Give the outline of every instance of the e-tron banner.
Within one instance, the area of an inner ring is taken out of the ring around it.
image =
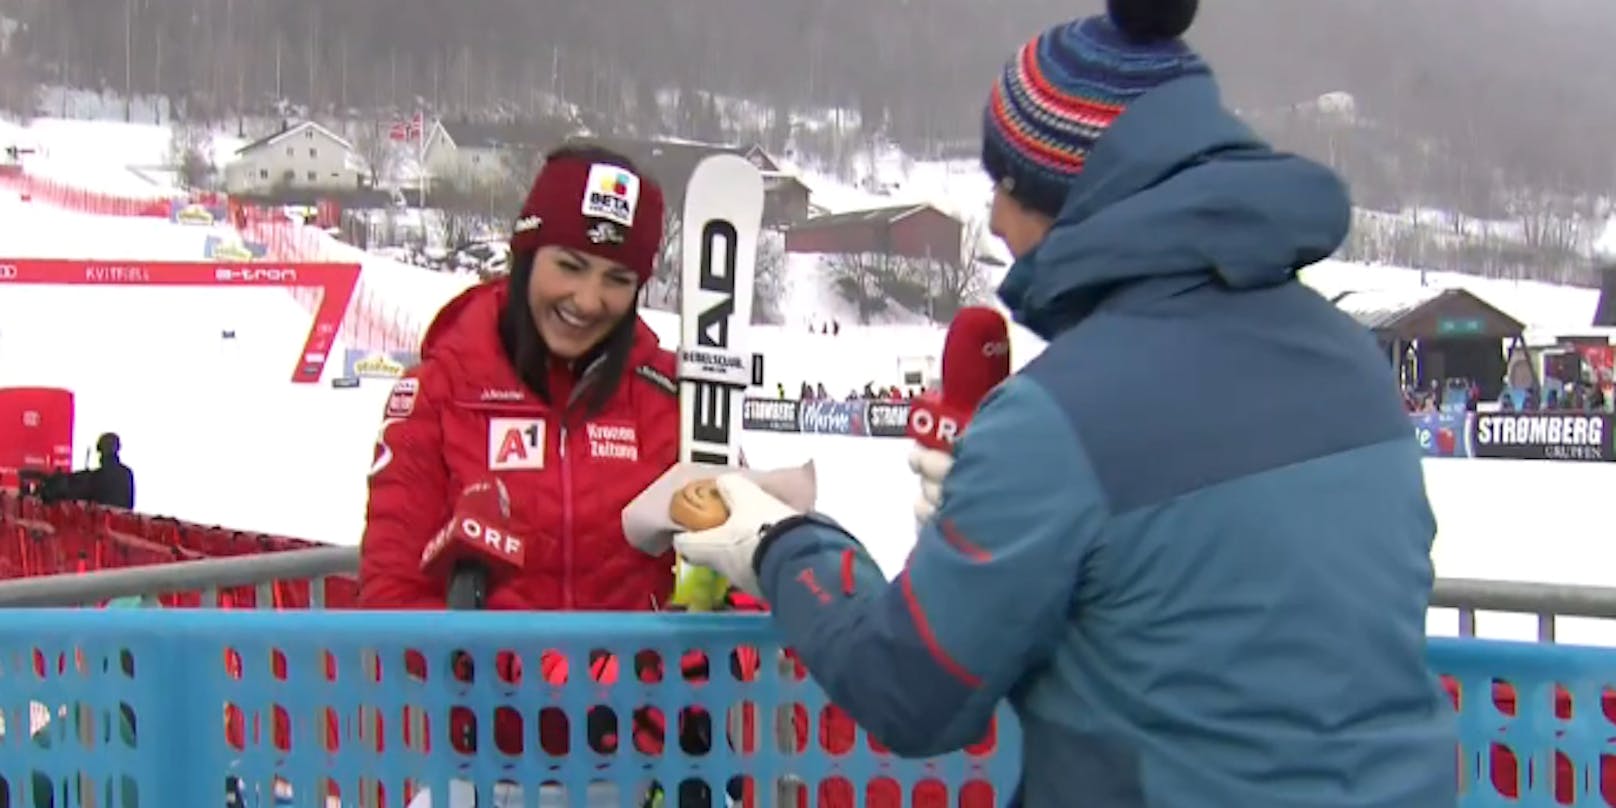
[[[17,259],[0,257],[0,286],[13,284],[56,285],[186,286],[222,286],[314,288],[322,291],[313,322],[292,376],[293,383],[318,383],[359,279],[359,264],[279,262],[240,263],[202,262],[101,261],[74,259]]]

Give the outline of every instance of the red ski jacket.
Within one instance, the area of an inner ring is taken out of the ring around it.
[[[503,281],[469,289],[441,311],[423,340],[423,360],[394,387],[378,438],[361,557],[359,606],[380,609],[440,609],[446,606],[446,581],[429,579],[418,570],[422,550],[448,519],[464,486],[491,473],[503,479],[511,495],[511,530],[525,540],[526,564],[520,578],[493,582],[487,604],[492,610],[652,610],[665,606],[673,589],[673,554],[651,559],[629,546],[621,530],[621,508],[677,461],[679,436],[675,360],[642,321],[627,371],[617,393],[597,418],[567,418],[526,391],[500,345],[497,323],[507,295]],[[640,753],[654,754],[698,724],[707,724],[699,745],[732,742],[722,714],[702,721],[699,707],[678,718],[643,709],[607,728],[584,733],[598,754],[617,748],[619,732],[630,735]],[[845,714],[833,707],[820,717],[816,741],[827,751],[844,752],[854,744],[854,726]],[[567,722],[586,719],[547,711],[537,717],[540,745],[551,756],[569,753]],[[495,745],[508,754],[523,754],[523,716],[503,711],[495,716]],[[474,718],[467,708],[453,708],[447,741],[462,752],[473,752]],[[591,657],[587,674],[608,685],[630,675],[614,657]],[[703,680],[710,664],[701,652],[688,652],[677,663],[685,679]],[[631,662],[632,675],[645,682],[665,677],[660,660],[642,655]],[[850,786],[820,784],[820,802],[833,806],[857,804]],[[565,660],[545,652],[538,672],[552,684],[569,676]],[[502,654],[491,674],[515,683],[524,675],[518,657]],[[751,679],[762,663],[754,649],[738,649],[736,678]],[[571,374],[558,370],[550,380],[553,399],[565,402],[576,382]],[[813,720],[799,707],[792,723],[798,748],[807,746]],[[442,669],[412,652],[405,665],[415,678]],[[745,708],[743,745],[757,748],[754,708]],[[767,605],[732,592],[730,609],[761,612]],[[902,798],[880,792],[870,798],[871,806],[899,805]],[[475,673],[462,658],[452,666],[456,678],[469,681]]]
[[[487,604],[490,610],[652,610],[666,603],[673,589],[673,554],[651,558],[628,545],[621,529],[621,510],[677,460],[679,435],[674,355],[661,349],[654,333],[641,321],[631,357],[617,392],[598,416],[587,418],[543,402],[523,385],[501,346],[497,323],[508,292],[501,281],[468,289],[440,312],[423,341],[422,361],[397,383],[386,407],[369,482],[369,501],[361,551],[359,605],[364,608],[432,609],[446,606],[446,581],[429,579],[418,567],[424,546],[448,522],[458,494],[469,484],[490,475],[501,478],[511,494],[510,530],[524,539],[526,560],[521,576],[492,582]],[[552,400],[565,403],[578,382],[573,372],[558,363],[550,381]]]

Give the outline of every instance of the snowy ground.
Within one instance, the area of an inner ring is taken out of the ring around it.
[[[1305,269],[1301,274],[1302,281],[1330,298],[1348,291],[1402,290],[1422,287],[1464,289],[1519,320],[1530,329],[1552,333],[1582,333],[1592,322],[1599,296],[1598,289],[1564,286],[1534,281],[1519,281],[1485,278],[1454,273],[1424,272],[1399,267],[1375,266],[1328,260]]]
[[[62,384],[78,391],[81,418],[75,436],[81,450],[102,429],[123,432],[130,462],[141,476],[142,507],[198,521],[351,544],[362,526],[365,476],[386,384],[367,383],[355,391],[286,384],[286,371],[308,328],[309,314],[276,290],[8,289],[0,303],[0,384]],[[1570,497],[1595,502],[1616,484],[1616,465],[1431,459],[1427,483],[1442,525],[1436,556],[1440,575],[1597,584],[1616,559],[1595,531],[1543,530],[1538,504]],[[821,381],[838,394],[867,382],[892,383],[904,358],[936,357],[943,329],[927,325],[858,327],[840,299],[829,296],[822,270],[811,257],[793,256],[788,267],[787,326],[756,329],[755,347],[769,357],[765,391]],[[762,434],[745,437],[748,454],[760,465],[795,463],[812,455],[826,480],[823,505],[870,541],[884,567],[896,568],[913,538],[907,505],[914,483],[904,468],[902,441]],[[194,259],[211,229],[74,215],[20,202],[0,197],[0,255]],[[132,172],[167,153],[166,128],[156,125],[37,121],[25,131],[0,125],[0,138],[35,138],[43,147],[37,168],[111,192],[152,185]],[[1527,323],[1572,333],[1589,321],[1597,294],[1586,290],[1325,261],[1303,273],[1304,280],[1325,293],[1428,285],[1465,287]],[[811,175],[818,203],[837,209],[927,201],[968,218],[986,214],[987,181],[967,162],[910,164],[900,180],[885,179],[863,190]],[[402,320],[424,326],[442,304],[472,281],[463,276],[421,270],[326,239],[319,250],[329,259],[361,261],[365,288]],[[1499,636],[1531,636],[1530,619],[1487,618],[1482,631]],[[1037,339],[1017,330],[1013,357],[1022,365],[1040,349]],[[670,347],[678,330],[673,315],[654,312],[647,317]],[[834,317],[844,326],[839,337],[810,333],[806,323]],[[1574,621],[1562,629],[1562,638],[1575,641],[1583,630]],[[1432,630],[1451,631],[1451,616],[1437,615]]]
[[[360,536],[373,435],[389,385],[371,380],[354,390],[288,385],[285,372],[308,326],[308,314],[276,290],[124,290],[45,287],[9,290],[0,303],[0,385],[63,385],[79,395],[75,445],[86,448],[103,429],[122,433],[126,459],[138,474],[142,509],[194,521],[351,544]],[[1587,584],[1603,583],[1616,560],[1616,549],[1598,530],[1543,530],[1541,503],[1571,500],[1595,502],[1616,485],[1616,465],[1436,459],[1426,462],[1427,484],[1441,523],[1435,558],[1440,575]],[[884,570],[897,570],[914,539],[909,504],[915,492],[904,441],[749,432],[742,442],[753,465],[770,468],[814,459],[821,475],[821,505],[866,541]],[[889,329],[833,338],[773,329],[759,339],[773,366],[819,373],[834,387],[857,386],[868,375],[889,370],[902,351],[935,351],[939,334],[929,329]],[[1568,621],[1561,626],[1562,641],[1616,644],[1612,628],[1588,621]],[[1487,636],[1526,638],[1535,630],[1530,618],[1484,615],[1480,625]],[[677,325],[671,316],[652,316],[656,328],[670,344]],[[1432,632],[1453,633],[1453,615],[1434,612]],[[95,328],[63,329],[63,316]]]
[[[158,169],[174,162],[170,158],[171,135],[167,127],[148,124],[52,119],[34,119],[26,129],[0,121],[0,141],[34,150],[34,154],[25,156],[22,164],[32,175],[78,188],[90,189],[113,195],[139,198],[165,196],[176,189],[170,184],[155,181],[141,170]]]
[[[915,161],[889,151],[870,162],[856,187],[815,171],[802,171],[802,178],[812,191],[814,204],[833,212],[927,202],[962,219],[968,237],[976,237],[975,251],[1009,263],[1010,256],[985,228],[992,195],[991,184],[975,160]],[[1304,270],[1302,280],[1330,298],[1343,292],[1406,289],[1422,286],[1465,289],[1538,331],[1568,333],[1590,325],[1598,299],[1598,290],[1527,281],[1513,281],[1442,272],[1423,272],[1400,267],[1368,265],[1329,260]],[[855,320],[850,305],[831,290],[823,256],[792,256],[788,275],[793,279],[783,310],[795,313],[795,322],[808,319],[807,311],[819,318],[834,317],[845,323]],[[1614,218],[1599,246],[1616,260],[1616,222]],[[910,322],[920,318],[902,315],[880,318],[878,322]],[[1441,221],[1441,211],[1424,211],[1422,220]],[[1474,223],[1498,230],[1508,223]],[[992,273],[994,282],[1003,271]]]
[[[309,315],[281,291],[42,288],[9,288],[0,303],[0,384],[63,384],[80,392],[79,446],[104,429],[123,432],[131,461],[142,473],[143,506],[191,519],[339,542],[353,542],[362,519],[363,479],[385,384],[367,383],[357,390],[289,386],[284,377],[308,327]],[[1584,489],[1593,500],[1616,480],[1616,468],[1603,465],[1438,460],[1427,463],[1445,537],[1438,553],[1445,574],[1513,577],[1511,570],[1565,580],[1598,575],[1609,566],[1594,561],[1527,569],[1520,560],[1528,554],[1478,555],[1463,548],[1489,537],[1503,545],[1524,535],[1543,536],[1532,504]],[[860,327],[846,323],[840,336],[821,335],[796,326],[756,328],[754,347],[768,356],[766,394],[778,383],[793,391],[801,381],[822,382],[839,394],[868,382],[895,382],[900,358],[936,356],[943,332],[935,326]],[[906,491],[912,484],[904,470],[901,441],[749,434],[747,451],[759,462],[792,462],[808,453],[820,458],[828,478],[850,481],[843,494],[828,492],[828,502],[869,535],[898,535],[900,544],[879,553],[894,563],[902,557],[907,527],[903,495],[875,505],[861,491]],[[179,259],[195,257],[208,230],[152,221],[79,216],[14,203],[0,214],[26,225],[0,232],[0,253],[21,256],[140,257]],[[366,265],[374,289],[404,310],[425,316],[466,283],[465,279],[410,267]],[[1558,539],[1535,538],[1565,545],[1538,560],[1592,552],[1573,531],[1557,531]],[[677,321],[670,313],[651,313],[647,317],[668,346],[676,339]],[[1019,366],[1040,350],[1036,339],[1017,331],[1013,354]],[[308,507],[286,509],[280,498],[261,495],[269,484]],[[220,467],[242,468],[234,485],[221,483]],[[235,340],[220,339],[223,330],[236,331]]]
[[[1601,237],[1595,244],[1594,250],[1597,256],[1609,261],[1616,262],[1616,217],[1613,217],[1607,225]]]
[[[52,89],[42,100],[43,109],[62,112],[61,117],[39,117],[23,125],[0,120],[0,141],[36,148],[39,152],[24,161],[32,173],[73,185],[132,196],[160,195],[171,190],[179,178],[162,168],[173,163],[173,131],[167,122],[167,109],[158,99],[136,99],[130,110],[133,123],[89,118],[122,118],[123,102],[114,95]],[[890,147],[871,147],[854,162],[858,177],[850,183],[782,158],[784,170],[797,174],[812,191],[814,205],[830,212],[928,202],[962,219],[966,226],[967,250],[1009,263],[1002,245],[986,233],[985,223],[992,187],[975,160],[917,161]],[[1329,296],[1342,292],[1405,288],[1419,285],[1465,288],[1539,331],[1587,326],[1598,299],[1595,290],[1329,261],[1305,271],[1304,280]],[[779,306],[791,326],[836,319],[846,324],[857,320],[849,304],[831,289],[825,257],[789,256],[785,292]],[[234,151],[248,140],[229,128],[204,134],[205,148],[220,168],[234,159]],[[743,124],[767,113],[738,101],[727,105],[725,114]],[[1615,218],[1595,246],[1616,259],[1616,222]],[[920,316],[900,311],[877,316],[873,322],[906,324],[921,321]],[[1446,214],[1441,211],[1420,211],[1421,220],[1440,224]],[[417,319],[431,319],[412,298],[407,307]],[[1475,223],[1494,232],[1498,223]]]

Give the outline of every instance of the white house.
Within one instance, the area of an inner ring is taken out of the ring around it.
[[[464,187],[497,182],[512,178],[513,174],[525,174],[533,168],[528,163],[533,156],[544,153],[565,141],[575,131],[570,126],[554,122],[534,123],[494,123],[438,121],[428,129],[423,152],[423,162],[432,179]],[[531,178],[521,178],[524,185]]]
[[[267,193],[277,188],[343,191],[363,188],[368,178],[368,169],[351,142],[315,122],[303,122],[247,144],[236,151],[234,161],[226,165],[223,172],[226,192],[238,194]]]
[[[429,175],[435,180],[458,185],[473,185],[496,179],[506,171],[506,151],[497,139],[472,130],[486,127],[464,124],[447,124],[440,121],[434,123],[427,133],[422,161]]]

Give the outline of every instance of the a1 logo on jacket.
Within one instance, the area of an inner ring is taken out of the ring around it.
[[[545,466],[546,424],[543,418],[518,418],[497,417],[489,419],[488,445],[488,468],[492,471],[521,470],[542,470]]]

